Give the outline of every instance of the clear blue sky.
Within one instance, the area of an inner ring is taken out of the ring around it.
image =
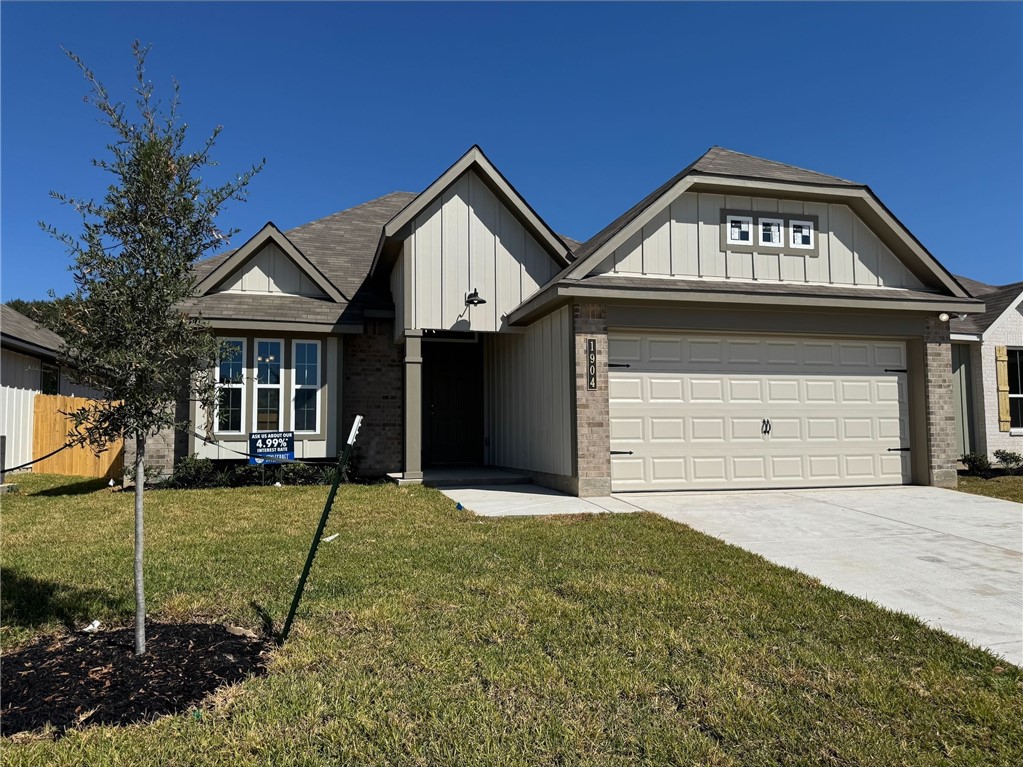
[[[265,157],[267,168],[253,183],[248,204],[231,206],[225,221],[248,237],[269,219],[286,229],[394,190],[420,191],[472,144],[477,142],[540,214],[560,233],[584,240],[714,144],[867,183],[920,240],[952,271],[997,284],[1023,279],[1023,4],[854,4],[411,4],[62,4],[4,2],[1,7],[2,298],[37,298],[71,289],[67,255],[36,226],[39,219],[73,227],[76,220],[47,197],[51,188],[84,197],[101,195],[105,177],[89,165],[109,137],[82,100],[86,85],[60,48],[77,51],[117,95],[130,97],[132,39],[153,43],[149,74],[161,90],[174,74],[182,84],[184,113],[197,138],[217,124],[225,125],[218,155],[226,174]]]

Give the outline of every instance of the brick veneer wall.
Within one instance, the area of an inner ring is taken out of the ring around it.
[[[365,417],[356,445],[361,456],[360,471],[364,476],[376,476],[403,470],[403,346],[394,343],[391,321],[366,320],[364,335],[345,335],[342,341],[343,350],[342,422],[339,446],[346,439],[354,416],[359,413]]]
[[[146,442],[146,456],[147,476],[154,480],[170,476],[178,459],[187,453],[188,437],[187,431],[166,428],[154,436],[150,436]],[[134,439],[124,439],[124,463],[125,474],[134,469],[136,448]],[[187,419],[189,403],[183,398],[177,403],[175,417],[179,422]]]
[[[926,393],[926,423],[928,439],[928,465],[931,485],[952,488],[957,486],[957,447],[951,361],[950,324],[932,317],[927,319],[924,334],[924,373]]]
[[[1023,348],[1023,315],[1015,311],[1010,311],[988,330],[986,338],[980,346],[977,362],[981,385],[975,389],[975,426],[978,433],[977,448],[979,452],[986,452],[990,459],[994,460],[993,451],[1001,449],[1023,453],[1023,434],[1000,431],[995,356],[997,346]]]
[[[578,495],[583,496],[609,496],[611,474],[608,385],[608,348],[606,306],[599,304],[575,304],[573,308],[573,321],[575,368],[575,395],[576,467],[578,478]],[[596,341],[597,362],[596,371],[596,390],[587,389],[587,342],[590,338]]]

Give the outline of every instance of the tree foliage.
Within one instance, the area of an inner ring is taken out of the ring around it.
[[[153,84],[145,79],[145,60],[150,48],[134,43],[137,118],[129,118],[124,102],[114,101],[105,87],[77,55],[67,52],[92,86],[86,100],[101,112],[101,121],[113,129],[114,140],[107,145],[108,156],[91,162],[112,177],[102,201],[86,200],[51,191],[51,197],[74,208],[82,217],[82,232],[72,235],[41,222],[44,229],[65,244],[73,260],[74,292],[57,300],[53,329],[66,340],[62,362],[74,371],[78,381],[104,393],[103,400],[74,414],[81,434],[94,446],[127,436],[151,435],[176,423],[175,400],[188,389],[212,413],[213,383],[209,376],[217,350],[215,339],[203,320],[187,313],[187,300],[193,295],[196,281],[191,268],[200,257],[223,246],[234,231],[222,232],[215,221],[228,200],[244,200],[247,184],[262,167],[262,162],[222,186],[205,187],[202,172],[216,164],[211,154],[221,130],[220,125],[195,149],[187,148],[187,125],[178,120],[179,86],[173,82],[173,97],[165,110],[155,98]]]
[[[220,186],[206,186],[203,171],[217,164],[211,157],[221,126],[195,148],[189,148],[187,125],[178,119],[179,87],[173,82],[173,95],[166,108],[155,98],[153,85],[145,78],[145,60],[150,48],[134,43],[136,112],[130,118],[125,103],[116,100],[77,55],[67,52],[91,85],[86,101],[96,107],[113,134],[106,156],[91,163],[111,177],[101,202],[50,192],[53,198],[74,208],[82,218],[82,230],[73,235],[41,222],[43,228],[68,247],[75,289],[69,296],[57,299],[52,328],[66,341],[60,359],[79,381],[104,395],[70,414],[76,426],[68,438],[100,447],[122,437],[134,439],[136,652],[145,651],[145,602],[142,567],[146,439],[168,427],[188,425],[177,420],[176,403],[186,392],[212,414],[215,386],[211,374],[219,347],[209,326],[186,310],[197,284],[192,268],[198,258],[223,246],[234,231],[222,232],[215,221],[229,200],[244,200],[246,189],[262,162]]]

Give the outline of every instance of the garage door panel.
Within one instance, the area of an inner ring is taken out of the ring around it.
[[[751,337],[687,336],[664,334],[646,336],[611,334],[611,363],[628,362],[631,368],[610,370],[611,449],[632,451],[632,455],[612,456],[612,486],[614,490],[743,488],[891,484],[909,481],[909,452],[894,452],[908,444],[908,381],[905,372],[905,345],[899,342]],[[771,419],[769,434],[763,434],[764,419]]]

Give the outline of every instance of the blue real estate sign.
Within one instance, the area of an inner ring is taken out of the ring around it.
[[[294,460],[294,432],[254,432],[249,434],[249,464],[277,463],[287,460]]]

